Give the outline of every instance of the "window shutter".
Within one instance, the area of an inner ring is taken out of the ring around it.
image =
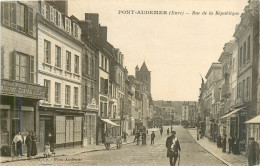
[[[78,25],[78,39],[81,40],[81,30]]]
[[[30,82],[33,83],[34,83],[34,56],[30,56]]]
[[[16,74],[16,62],[15,51],[13,51],[12,53],[11,51],[9,58],[10,58],[9,61],[9,77],[12,81],[13,80],[16,78],[15,72]]]
[[[50,21],[54,22],[53,21],[53,8],[54,7],[50,6]]]
[[[4,2],[3,1],[1,5],[3,6],[3,23],[6,25],[10,26],[10,3]]]
[[[33,35],[33,19],[34,21],[33,16],[33,9],[28,7],[28,33],[31,35]]]
[[[45,16],[45,4],[42,0],[41,2],[41,13],[44,18]]]
[[[56,25],[56,11],[53,7],[53,21]]]
[[[16,28],[16,3],[11,3],[11,26],[12,28]]]
[[[105,94],[108,94],[108,79],[105,79]]]
[[[74,22],[73,24],[73,36],[75,36],[76,28],[76,26]]]
[[[58,26],[61,27],[62,27],[62,25],[61,14],[62,13],[58,12]]]

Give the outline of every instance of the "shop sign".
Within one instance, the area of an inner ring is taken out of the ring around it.
[[[15,96],[32,98],[37,99],[44,99],[47,91],[47,88],[36,84],[30,84],[22,82],[13,81],[4,79],[1,79],[1,95]]]

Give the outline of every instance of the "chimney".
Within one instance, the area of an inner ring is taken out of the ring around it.
[[[107,27],[105,26],[101,26],[99,27],[100,29],[99,33],[100,31],[100,37],[101,41],[103,41],[107,42]]]
[[[98,29],[99,23],[99,15],[96,13],[85,13],[85,18],[86,22],[88,20],[90,20],[93,26],[97,29]]]

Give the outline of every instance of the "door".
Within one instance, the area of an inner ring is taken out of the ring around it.
[[[43,152],[44,149],[45,141],[45,120],[40,120],[40,146]]]

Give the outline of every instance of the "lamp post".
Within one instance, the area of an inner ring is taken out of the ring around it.
[[[174,114],[173,110],[175,109],[172,109],[171,114],[171,130],[172,132],[173,119]]]

